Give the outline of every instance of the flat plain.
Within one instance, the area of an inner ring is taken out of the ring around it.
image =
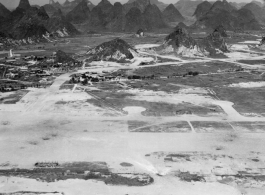
[[[0,194],[24,194],[28,191],[46,194],[95,194],[166,195],[171,194],[206,195],[210,194],[221,195],[238,195],[242,194],[255,195],[263,195],[265,190],[265,133],[265,78],[264,51],[256,49],[255,44],[246,43],[236,39],[227,39],[230,50],[226,58],[196,58],[154,54],[150,49],[163,43],[164,34],[148,34],[143,38],[136,38],[133,34],[115,34],[117,35],[104,34],[100,36],[84,36],[68,38],[56,45],[49,43],[19,48],[16,53],[31,55],[51,55],[54,51],[63,50],[84,61],[84,68],[58,75],[48,88],[31,88],[21,91],[0,93]],[[139,64],[145,60],[129,63],[122,63],[99,61],[85,64],[87,50],[104,42],[118,37],[126,41],[138,51],[140,59],[145,59],[149,63]],[[124,79],[94,83],[92,85],[74,84],[69,82],[72,75],[86,72],[107,73],[126,75],[148,76],[153,75],[155,79]],[[44,169],[48,174],[41,174],[35,166],[39,163],[58,163],[59,167]],[[245,37],[244,41],[259,41],[260,37],[254,32]],[[84,165],[80,162],[88,162],[93,164]],[[199,73],[191,76],[190,71]],[[37,51],[38,46],[45,48]],[[10,169],[14,172],[5,172]],[[7,54],[2,52],[2,56]]]

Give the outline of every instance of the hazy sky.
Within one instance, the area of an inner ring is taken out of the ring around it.
[[[11,8],[15,8],[18,4],[20,0],[0,0],[0,2],[6,6],[6,7]],[[41,5],[43,5],[49,2],[49,0],[29,0],[29,1],[32,5],[36,4]],[[175,3],[179,0],[160,0],[161,2],[170,3]],[[227,1],[240,2],[249,2],[253,0],[229,0]],[[115,3],[113,2],[119,1],[123,3],[129,1],[127,0],[110,0],[110,2]],[[92,3],[96,4],[101,0],[91,0]],[[54,1],[59,1],[61,3],[65,2],[65,0],[56,0]],[[263,1],[261,0],[256,0],[259,1]],[[69,0],[71,1],[73,0]]]

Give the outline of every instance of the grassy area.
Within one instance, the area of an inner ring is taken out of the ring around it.
[[[141,81],[137,80],[138,81],[128,81],[125,83],[129,86],[133,88],[140,89],[149,90],[158,91],[171,92],[175,92],[179,90],[181,88],[177,86],[168,85],[168,82],[164,80],[145,80]]]
[[[149,123],[141,121],[128,121],[128,127],[130,132],[143,132],[162,133],[162,132],[169,133],[190,133],[191,131],[191,129],[189,125],[186,121],[182,121],[167,123],[157,124]]]
[[[240,72],[233,72],[231,73],[216,74],[204,75],[193,76],[183,77],[177,77],[168,79],[167,82],[178,84],[191,86],[198,87],[223,87],[223,86],[235,83],[248,82],[255,82],[262,81],[265,79],[260,76],[260,73]]]
[[[129,98],[130,96],[134,96],[133,94],[127,93],[120,91],[94,91],[88,93],[98,98],[96,99],[91,99],[87,100],[87,102],[102,108],[107,107],[111,107],[121,111],[125,107],[135,106],[140,107],[146,108],[146,111],[141,113],[145,116],[173,116],[187,114],[193,114],[201,116],[205,116],[211,114],[215,115],[223,112],[219,107],[212,105],[206,108],[206,107],[197,106],[189,103],[173,104],[162,102],[154,102],[134,100]]]
[[[20,90],[18,91],[10,92],[6,92],[10,95],[3,97],[0,96],[0,104],[15,104],[29,92],[28,90]]]
[[[254,132],[259,133],[264,133],[265,131],[265,122],[232,122],[231,124],[233,125],[238,132],[247,132],[252,133]]]
[[[69,84],[69,82],[67,81],[61,85],[59,89],[60,90],[72,90],[74,86],[74,84]]]
[[[263,88],[242,88],[218,87],[213,88],[213,89],[221,100],[224,100],[229,101],[234,103],[234,107],[238,112],[243,113],[257,113],[262,115],[265,116],[265,103],[264,99],[265,95],[265,89]]]
[[[16,177],[16,176],[44,181],[47,182],[53,182],[62,180],[75,179],[89,180],[91,179],[105,182],[105,184],[114,185],[140,186],[148,185],[154,182],[153,178],[146,174],[140,174],[134,173],[122,174],[112,173],[108,166],[105,162],[84,162],[66,163],[59,166],[58,162],[56,167],[49,167],[49,163],[50,164],[55,164],[53,163],[42,162],[38,162],[34,165],[36,166],[40,164],[47,164],[48,166],[40,167],[33,169],[1,169],[0,174],[3,176],[12,176]]]
[[[230,124],[229,124],[225,122],[218,122],[206,121],[200,122],[202,121],[194,121],[192,122],[191,122],[194,128],[197,133],[212,133],[218,131],[222,132],[225,131],[233,131],[233,129]]]
[[[250,65],[257,65],[264,64],[265,66],[265,60],[240,60],[237,62],[244,63]]]
[[[199,74],[218,73],[221,71],[226,71],[239,70],[242,68],[241,67],[232,63],[214,61],[213,62],[197,63],[189,63],[184,65],[178,66],[180,65],[169,65],[150,67],[144,67],[135,70],[133,73],[137,75],[144,76],[154,75],[159,76],[181,76],[190,72],[198,72]]]

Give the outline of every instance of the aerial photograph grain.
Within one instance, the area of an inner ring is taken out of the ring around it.
[[[0,195],[265,195],[265,0],[102,0],[0,0]]]

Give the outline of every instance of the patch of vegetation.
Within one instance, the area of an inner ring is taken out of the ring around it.
[[[31,169],[18,169],[20,168],[12,169],[0,169],[0,176],[9,176],[30,178],[47,182],[54,182],[59,180],[76,179],[80,179],[87,180],[91,179],[98,180],[102,181],[109,185],[117,185],[138,186],[142,186],[151,184],[154,181],[153,178],[146,174],[138,174],[134,173],[134,174],[129,173],[123,174],[113,173],[109,170],[108,165],[104,162],[80,162],[60,164],[55,162],[47,163],[48,162],[43,163],[39,162],[35,164],[37,168]]]
[[[10,122],[8,121],[3,121],[1,124],[5,126],[10,124]]]
[[[241,133],[242,132],[254,132],[263,133],[265,130],[265,122],[259,121],[261,122],[234,122],[230,123],[234,126],[235,129],[239,129]]]
[[[215,150],[220,151],[225,149],[225,147],[220,145],[216,145],[218,146],[214,146]]]
[[[188,172],[181,172],[178,174],[177,175],[182,181],[191,182],[193,181],[198,182],[205,182],[205,181],[204,177],[200,176],[196,174],[192,174]]]
[[[233,129],[229,123],[223,122],[205,121],[193,121],[191,122],[194,128],[197,133],[205,133],[220,132],[224,132],[233,131]]]
[[[240,60],[237,62],[244,63],[250,65],[254,65],[265,64],[265,60]]]
[[[265,95],[265,89],[263,88],[240,88],[232,87],[234,88],[224,87],[213,88],[216,94],[221,100],[233,102],[234,103],[233,107],[240,113],[257,113],[261,115],[265,116],[265,103],[264,99]]]
[[[70,103],[67,101],[58,101],[54,104],[58,104],[61,105],[59,104],[64,105]]]
[[[134,106],[138,107],[142,107],[146,108],[146,111],[142,112],[143,115],[148,116],[173,116],[181,114],[190,113],[197,115],[204,116],[210,114],[223,112],[219,107],[212,105],[209,107],[203,107],[194,105],[189,103],[171,104],[163,102],[152,102],[146,101],[134,100],[127,97],[133,96],[133,94],[123,93],[125,92],[111,91],[94,91],[92,92],[87,92],[98,98],[96,99],[88,99],[87,102],[99,107],[103,108],[107,107],[111,107],[122,112],[124,107]]]
[[[111,176],[106,179],[105,180],[104,182],[108,185],[118,185],[135,186],[144,186],[150,184],[154,182],[153,178],[147,175],[136,175],[136,177],[132,177],[130,176],[134,174],[130,174],[129,177],[126,177],[118,174],[111,174]],[[144,178],[141,177],[144,176]]]
[[[171,133],[175,132],[180,133],[187,133],[191,132],[191,129],[189,125],[186,121],[181,121],[169,123],[165,123],[157,124],[147,123],[139,121],[128,121],[128,125],[130,133],[131,132],[164,132]]]
[[[150,67],[145,67],[134,70],[134,74],[142,76],[154,75],[157,76],[184,76],[189,75],[196,76],[200,74],[217,73],[224,71],[222,72],[231,72],[242,71],[241,67],[235,64],[226,62],[212,61],[213,62],[196,63],[192,63],[192,62],[181,66],[177,65],[169,65]]]
[[[197,87],[213,87],[213,88],[217,87],[221,87],[232,84],[236,83],[247,82],[263,81],[263,80],[257,72],[257,74],[253,73],[245,72],[226,72],[224,73],[216,74],[204,75],[200,74],[199,76],[193,77],[181,77],[171,78],[167,80],[168,82],[185,85]],[[224,88],[227,89],[227,87]]]
[[[19,99],[21,99],[30,91],[26,90],[18,90],[20,91],[16,91],[9,95],[5,97],[0,98],[0,104],[15,104],[21,100]]]
[[[60,86],[59,90],[72,90],[74,86],[73,84],[64,84]]]
[[[52,133],[51,136],[53,137],[57,137],[59,135],[56,133]]]
[[[126,167],[132,167],[133,165],[129,163],[125,162],[120,163],[121,166]]]
[[[30,141],[28,142],[30,145],[34,145],[34,146],[38,145],[38,142],[36,141]]]
[[[46,136],[42,138],[42,140],[47,141],[51,139],[50,137]]]

